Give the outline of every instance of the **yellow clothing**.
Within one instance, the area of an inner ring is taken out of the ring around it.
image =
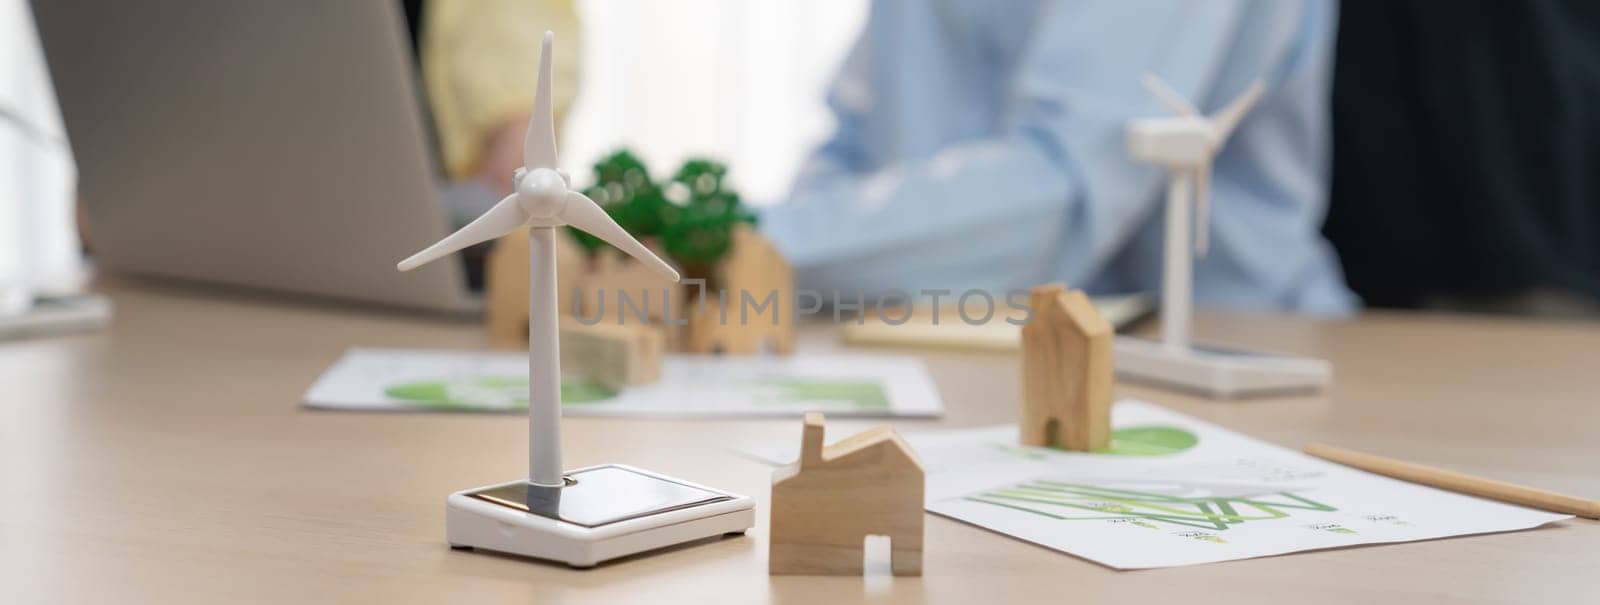
[[[570,0],[433,0],[425,4],[420,49],[423,77],[447,174],[456,180],[474,175],[490,132],[508,120],[523,120],[532,107],[536,86],[539,50],[545,30],[556,32],[553,69],[553,108],[559,124],[577,93],[579,67],[580,29]]]

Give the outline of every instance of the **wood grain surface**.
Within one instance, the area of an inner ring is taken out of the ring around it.
[[[1528,532],[1335,550],[1174,569],[1119,572],[941,517],[927,516],[923,577],[889,577],[887,564],[863,577],[768,576],[766,506],[772,469],[729,452],[740,445],[798,440],[797,419],[700,420],[573,418],[565,422],[565,458],[572,467],[608,462],[633,464],[757,498],[759,522],[749,535],[621,560],[585,572],[516,558],[450,551],[443,542],[443,499],[454,490],[502,481],[524,474],[526,420],[519,415],[325,412],[301,408],[302,392],[349,346],[481,349],[487,341],[480,323],[234,293],[112,280],[99,285],[118,305],[112,327],[93,334],[0,343],[0,603],[536,603],[842,603],[869,600],[946,603],[1273,602],[1282,603],[1581,602],[1600,593],[1600,523],[1580,519]],[[1125,385],[1116,390],[1291,448],[1323,441],[1585,497],[1600,497],[1600,325],[1372,312],[1352,320],[1320,321],[1288,317],[1199,315],[1198,339],[1331,358],[1338,374],[1333,389],[1317,396],[1220,402]],[[893,421],[902,433],[1017,421],[1021,367],[1016,353],[904,350],[924,357],[949,409],[943,419]],[[839,347],[829,325],[803,328],[798,349],[815,352]],[[882,421],[829,419],[829,434],[849,435]]]

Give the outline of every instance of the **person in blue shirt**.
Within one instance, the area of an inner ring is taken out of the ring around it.
[[[1139,84],[1144,73],[1156,74],[1207,114],[1229,101],[1259,77],[1267,91],[1215,159],[1210,253],[1195,262],[1196,305],[1327,314],[1350,313],[1359,303],[1345,286],[1335,254],[1320,233],[1327,198],[1329,151],[1329,89],[1337,7],[1329,0],[1085,1],[877,0],[828,97],[838,128],[803,168],[789,199],[763,213],[761,226],[796,268],[801,287],[848,292],[985,289],[1001,291],[1061,280],[1094,293],[1160,291],[1166,171],[1130,160],[1125,147],[1125,127],[1129,119],[1170,113]]]

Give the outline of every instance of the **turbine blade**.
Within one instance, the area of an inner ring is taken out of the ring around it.
[[[558,218],[574,227],[600,238],[642,262],[656,272],[676,282],[680,279],[678,272],[630,235],[595,202],[581,193],[569,190],[566,197],[566,204]]]
[[[436,243],[398,263],[397,268],[401,271],[408,271],[471,245],[508,234],[525,224],[528,220],[516,198],[517,194],[513,193],[499,202],[484,214],[467,225]]]
[[[530,171],[537,168],[557,169],[556,135],[553,124],[552,89],[552,58],[553,32],[547,31],[543,38],[535,100],[524,142],[524,166]]]
[[[1211,163],[1207,162],[1195,168],[1195,209],[1194,226],[1195,252],[1197,257],[1202,258],[1206,256],[1209,245],[1209,218]]]
[[[1154,74],[1146,73],[1142,78],[1142,82],[1145,88],[1163,104],[1178,115],[1200,117],[1200,113],[1196,108],[1179,94],[1168,86],[1164,81]]]
[[[1219,148],[1228,138],[1246,114],[1260,98],[1264,91],[1264,85],[1259,79],[1250,84],[1242,93],[1226,106],[1216,112],[1210,117],[1214,130],[1214,145]]]

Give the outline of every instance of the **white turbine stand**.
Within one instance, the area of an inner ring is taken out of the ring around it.
[[[1229,397],[1314,391],[1322,389],[1331,381],[1332,367],[1328,361],[1196,345],[1191,344],[1192,286],[1192,259],[1206,254],[1209,223],[1209,184],[1212,159],[1263,91],[1258,81],[1227,106],[1209,118],[1201,115],[1194,107],[1154,76],[1145,76],[1144,85],[1179,116],[1132,120],[1128,126],[1129,153],[1136,159],[1168,167],[1171,172],[1166,207],[1163,285],[1161,296],[1162,342],[1119,336],[1116,340],[1116,368],[1119,376],[1217,397]],[[1191,202],[1197,216],[1190,217]]]
[[[513,175],[515,191],[470,224],[397,265],[404,272],[472,245],[526,228],[530,229],[529,361],[529,478],[452,493],[446,501],[447,540],[453,549],[479,548],[563,562],[575,567],[590,567],[606,560],[706,538],[743,533],[755,524],[752,499],[624,465],[600,465],[563,473],[560,438],[561,407],[556,266],[556,229],[567,224],[599,237],[676,282],[679,274],[628,234],[593,201],[571,188],[567,176],[557,170],[556,144],[550,100],[553,33],[544,34],[536,100],[524,145],[524,166]]]

